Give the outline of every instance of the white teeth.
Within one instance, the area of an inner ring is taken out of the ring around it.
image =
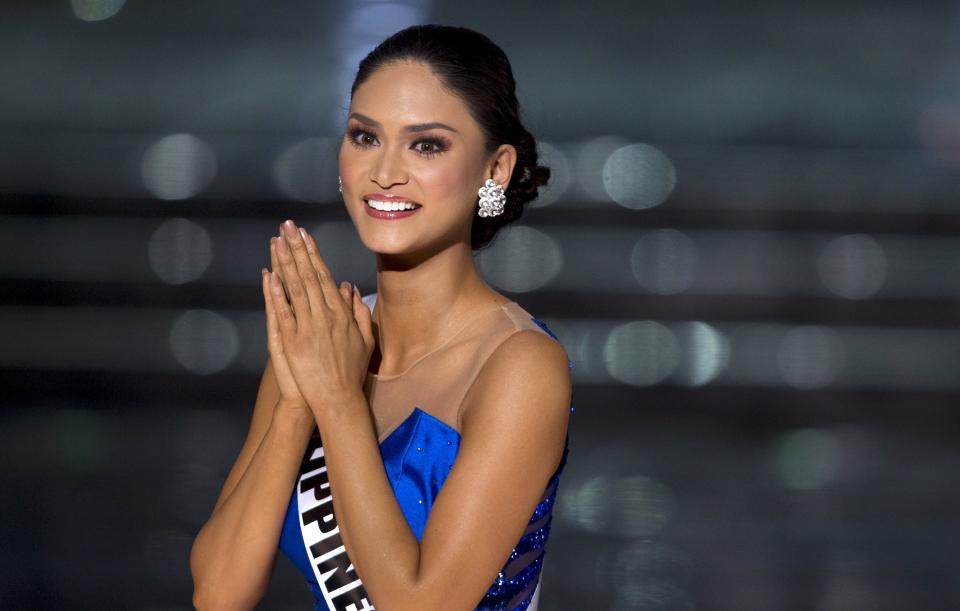
[[[385,211],[411,210],[420,206],[409,202],[383,202],[375,200],[367,200],[367,204],[371,207],[378,210]]]

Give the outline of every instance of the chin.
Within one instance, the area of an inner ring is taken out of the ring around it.
[[[387,255],[397,255],[409,253],[417,248],[407,240],[381,235],[371,235],[375,232],[371,232],[366,235],[362,233],[360,235],[361,240],[366,248],[375,253]]]

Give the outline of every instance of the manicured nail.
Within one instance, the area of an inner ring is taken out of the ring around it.
[[[278,251],[287,255],[288,251],[288,246],[285,238],[278,238],[277,245]]]
[[[296,237],[296,227],[292,220],[288,219],[283,223],[284,229],[289,237]]]

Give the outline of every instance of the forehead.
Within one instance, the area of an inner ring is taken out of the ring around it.
[[[473,120],[463,100],[444,89],[439,79],[422,62],[402,61],[385,65],[374,72],[355,91],[351,102],[350,111],[364,114],[381,123],[387,130],[398,129],[407,124],[437,121],[449,124],[461,131],[470,130]]]

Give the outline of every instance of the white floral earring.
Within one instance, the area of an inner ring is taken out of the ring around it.
[[[481,217],[490,217],[498,215],[504,211],[504,207],[506,200],[503,187],[495,182],[493,179],[486,179],[484,186],[479,189],[478,194],[480,198],[478,215]]]
[[[338,174],[338,191],[342,193],[342,181],[340,176]]]

